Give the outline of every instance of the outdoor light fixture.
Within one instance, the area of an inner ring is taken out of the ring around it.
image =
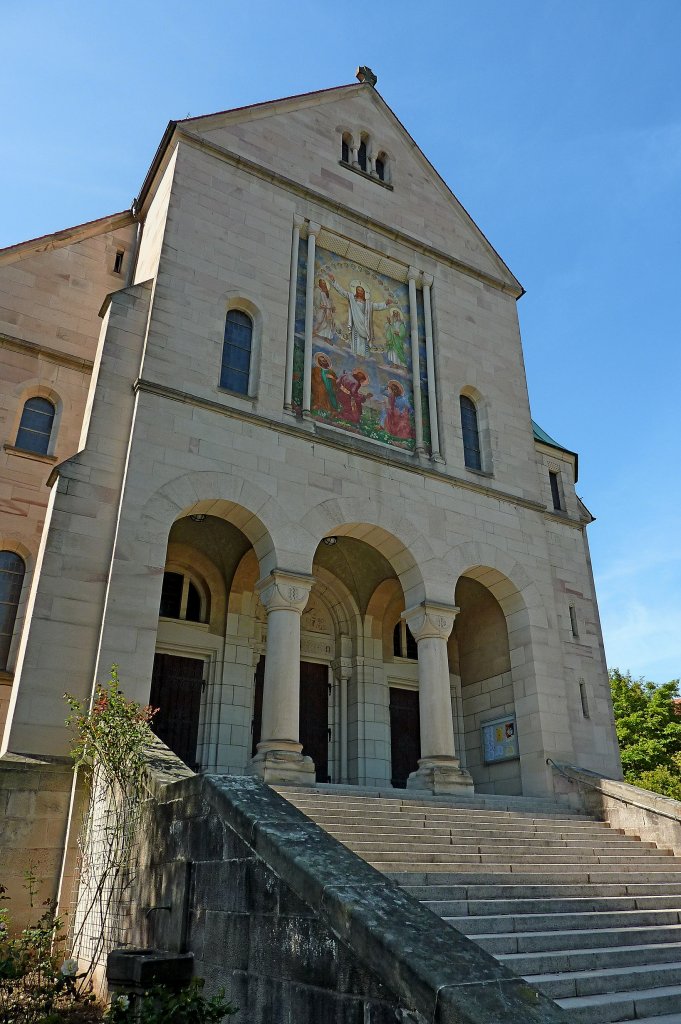
[[[206,514],[199,513],[197,514],[193,514],[189,517],[192,521],[197,523],[201,523],[207,518]]]
[[[326,546],[333,546],[337,544],[338,540],[337,536],[331,536],[327,537],[324,537],[322,541]]]

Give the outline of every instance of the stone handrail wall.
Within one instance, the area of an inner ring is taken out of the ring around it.
[[[577,787],[587,812],[626,832],[638,835],[644,840],[656,843],[659,847],[670,848],[677,854],[681,854],[681,802],[665,796],[619,781],[609,779],[589,770],[567,763],[558,763],[548,759],[547,763]]]
[[[253,777],[199,776],[182,769],[171,754],[155,748],[149,779],[150,794],[141,828],[136,930],[130,936],[131,943],[194,953],[197,975],[205,977],[210,988],[226,987],[228,997],[241,1008],[235,1022],[278,1024],[293,1018],[300,1024],[363,1014],[379,1024],[397,1020],[418,1024],[499,1024],[515,1019],[526,1024],[558,1024],[570,1017],[466,937],[450,927],[324,831],[266,785]]]

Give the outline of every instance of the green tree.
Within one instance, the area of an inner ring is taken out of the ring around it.
[[[609,672],[617,735],[621,752],[625,781],[681,800],[681,719],[675,699],[679,697],[679,679],[661,685],[642,679],[633,679],[630,673],[623,674],[617,668]]]

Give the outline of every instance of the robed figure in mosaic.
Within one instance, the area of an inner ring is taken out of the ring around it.
[[[356,280],[351,281],[349,290],[345,290],[337,283],[333,274],[328,274],[329,281],[335,290],[348,301],[348,326],[350,334],[351,350],[354,355],[366,358],[371,354],[372,344],[374,336],[373,325],[373,312],[386,309],[392,304],[392,299],[382,303],[373,302],[369,291],[360,281]]]

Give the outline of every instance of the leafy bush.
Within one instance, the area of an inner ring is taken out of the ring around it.
[[[105,1017],[106,1024],[195,1024],[219,1024],[225,1017],[235,1014],[236,1010],[224,1000],[224,991],[211,998],[204,997],[202,990],[204,983],[202,979],[194,979],[189,986],[175,992],[164,986],[154,987],[138,999],[130,995],[121,995],[114,998]]]
[[[78,977],[76,960],[64,959],[64,936],[60,919],[55,914],[54,902],[48,900],[43,905],[44,909],[36,923],[26,928],[17,937],[12,937],[10,914],[6,907],[0,908],[0,1024],[83,1024],[101,1019],[101,1009],[95,1006],[93,996],[77,991]],[[37,885],[33,871],[30,867],[26,874],[26,885],[32,907]],[[5,887],[0,885],[0,901],[9,901]]]
[[[679,681],[675,680],[659,685],[643,679],[633,679],[630,673],[623,674],[617,668],[609,672],[616,728],[621,754],[624,778],[628,783],[681,800],[681,717],[678,712]]]

